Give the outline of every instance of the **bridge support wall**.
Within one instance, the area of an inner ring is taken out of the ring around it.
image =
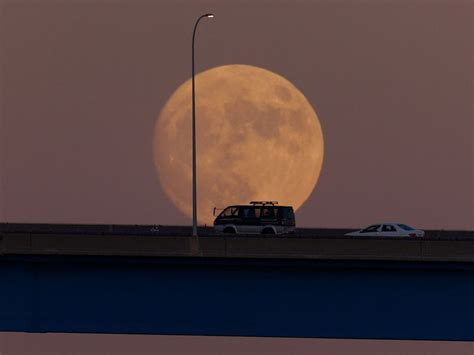
[[[234,259],[70,256],[25,256],[5,255],[0,258],[0,331],[165,334],[246,336],[265,336],[378,339],[474,340],[474,267],[472,263],[381,261]]]

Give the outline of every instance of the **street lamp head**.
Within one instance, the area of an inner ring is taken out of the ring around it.
[[[205,15],[207,16],[206,17],[210,18],[214,18],[216,16],[214,14],[210,13]]]

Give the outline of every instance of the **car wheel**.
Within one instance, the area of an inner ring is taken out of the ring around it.
[[[226,227],[228,228],[225,228],[223,232],[226,234],[234,234],[236,233],[235,229],[231,227]]]
[[[271,228],[265,228],[264,230],[263,228],[262,234],[268,235],[272,235],[275,234],[274,230]]]

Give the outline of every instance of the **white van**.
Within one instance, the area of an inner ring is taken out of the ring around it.
[[[277,206],[278,202],[274,201],[253,201],[248,205],[233,205],[226,208],[218,215],[214,222],[214,227],[216,231],[220,233],[245,234],[281,234],[294,233],[295,229],[295,216],[293,207],[289,206]]]

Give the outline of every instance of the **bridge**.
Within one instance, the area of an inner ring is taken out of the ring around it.
[[[0,224],[0,260],[1,290],[0,331],[163,334],[188,335],[266,336],[368,339],[474,340],[474,236],[472,231],[427,231],[425,238],[359,238],[342,236],[345,231],[324,229],[298,230],[296,235],[274,236],[219,235],[207,228],[201,228],[199,239],[189,237],[190,229],[183,227],[102,225]]]

